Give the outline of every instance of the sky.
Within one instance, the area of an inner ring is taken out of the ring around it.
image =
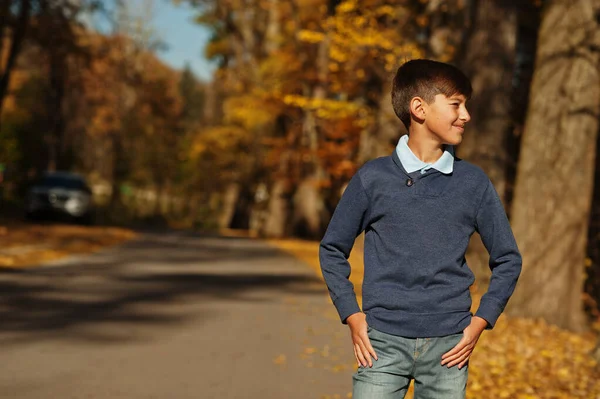
[[[176,69],[183,69],[187,62],[190,66],[191,70],[198,79],[205,81],[211,80],[215,66],[204,58],[204,49],[210,37],[210,30],[193,21],[198,12],[182,0],[177,6],[173,0],[123,0],[121,6],[127,16],[129,30],[136,30],[136,21],[143,21],[143,31],[149,31],[153,42],[157,41],[165,45],[157,52],[157,56],[168,65]],[[96,30],[107,34],[118,28],[119,18],[115,0],[105,0],[108,14],[97,13],[82,15],[81,21]],[[113,17],[106,17],[107,14]]]
[[[176,5],[170,0],[154,0],[151,14],[152,20],[152,26],[156,32],[157,37],[166,44],[166,49],[158,52],[158,56],[166,63],[174,68],[182,69],[187,61],[195,76],[204,81],[210,80],[215,67],[208,62],[203,56],[204,47],[209,39],[210,33],[207,29],[193,21],[196,11],[186,4]]]

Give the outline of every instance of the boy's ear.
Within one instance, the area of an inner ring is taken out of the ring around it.
[[[422,120],[425,119],[425,115],[426,111],[425,112],[426,105],[425,101],[422,98],[418,97],[413,97],[411,100],[409,105],[411,114],[418,119]]]

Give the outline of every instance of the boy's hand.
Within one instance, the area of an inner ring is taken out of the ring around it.
[[[355,357],[358,363],[364,367],[368,366],[372,368],[372,363],[371,356],[377,361],[377,356],[370,342],[367,332],[368,325],[366,321],[366,315],[361,312],[350,315],[346,320],[347,323],[351,331],[351,336],[353,343]]]
[[[463,337],[453,349],[443,355],[441,365],[447,365],[448,368],[458,364],[458,368],[460,369],[467,363],[478,340],[481,334],[487,326],[487,321],[477,316],[472,317],[470,325],[463,331]]]

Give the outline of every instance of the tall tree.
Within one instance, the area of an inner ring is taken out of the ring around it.
[[[229,134],[231,149],[244,141],[252,144],[237,161],[232,163],[231,184],[239,186],[229,191],[227,203],[236,205],[235,212],[225,212],[237,227],[251,225],[245,221],[254,218],[252,227],[267,235],[292,234],[319,237],[340,194],[341,189],[360,163],[374,156],[389,152],[391,139],[397,140],[398,120],[390,123],[389,94],[390,75],[403,60],[422,56],[431,44],[429,40],[419,41],[417,37],[428,37],[427,22],[435,13],[437,27],[434,42],[436,54],[447,59],[455,49],[453,29],[443,29],[445,19],[460,20],[461,12],[447,13],[464,2],[456,0],[438,1],[433,9],[421,1],[348,0],[240,1],[217,2],[207,0],[189,2],[201,6],[201,21],[215,32],[206,54],[221,61],[215,76],[225,94],[223,122],[198,134],[198,145],[192,148],[204,150],[198,157],[212,157],[209,144],[217,134]],[[257,207],[256,198],[263,198],[264,203]],[[265,216],[250,216],[257,210]],[[265,190],[267,195],[256,195]]]
[[[197,79],[192,72],[188,63],[186,63],[181,76],[179,84],[179,91],[183,102],[182,107],[182,123],[187,126],[193,125],[201,122],[203,116],[204,104],[204,93]]]
[[[12,71],[15,65],[17,58],[20,53],[30,21],[31,9],[32,7],[31,0],[0,0],[0,113],[1,115],[4,99],[6,96]],[[5,46],[9,46],[6,51]]]
[[[600,44],[600,31],[596,17],[600,9],[600,0],[549,0],[544,4],[531,94],[519,162],[512,211],[512,222],[515,235],[524,258],[523,272],[509,307],[510,314],[531,317],[541,317],[562,327],[577,330],[584,328],[581,296],[583,286],[584,266],[593,182],[593,176],[600,107],[600,75],[598,67]]]
[[[82,9],[82,5],[66,1],[38,0],[29,32],[28,37],[39,46],[44,55],[48,70],[49,91],[46,100],[48,111],[50,118],[45,134],[45,140],[48,146],[49,160],[47,167],[50,170],[70,168],[72,159],[69,158],[70,140],[66,137],[67,127],[67,117],[65,107],[65,102],[71,71],[70,61],[74,58],[86,58],[86,50],[79,40],[77,31],[81,31],[77,18]],[[52,36],[46,33],[53,32]]]
[[[460,156],[482,167],[490,177],[502,199],[504,195],[506,182],[505,165],[507,163],[505,145],[507,134],[511,134],[511,101],[513,73],[515,65],[515,50],[517,25],[515,8],[510,1],[480,0],[473,3],[474,20],[465,50],[458,60],[473,83],[473,95],[469,110],[473,118],[470,128],[472,133],[466,135],[458,150]]]
[[[507,139],[512,133],[511,107],[512,103],[512,83],[516,51],[517,12],[511,0],[478,0],[471,2],[470,14],[471,20],[466,39],[457,57],[457,61],[472,81],[473,93],[469,108],[472,118],[465,136],[457,151],[459,156],[483,168],[494,184],[501,198],[504,199],[505,187],[507,183],[506,164],[510,161],[506,147]],[[488,265],[488,254],[479,237],[475,236],[470,243],[468,254],[470,265],[476,275],[478,284],[484,291],[489,281],[490,273]]]

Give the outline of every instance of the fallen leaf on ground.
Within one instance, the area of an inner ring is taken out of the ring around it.
[[[493,330],[487,331],[482,335],[469,363],[469,377],[467,389],[467,398],[486,399],[508,398],[525,399],[549,399],[578,398],[583,399],[600,398],[600,370],[590,354],[596,343],[596,333],[578,334],[563,330],[539,320],[512,318],[502,315]],[[319,242],[291,240],[268,240],[270,244],[286,251],[307,263],[320,278],[321,276],[318,254]],[[359,304],[361,303],[361,288],[363,275],[362,253],[360,245],[353,249],[350,258],[352,268],[351,279],[355,287]],[[476,308],[481,298],[476,286],[472,287],[473,308]],[[413,398],[414,387],[411,383],[406,399]],[[350,341],[347,350],[351,351]]]
[[[70,255],[92,253],[107,247],[122,243],[136,237],[135,233],[128,229],[112,227],[64,225],[59,224],[45,225],[15,223],[7,228],[8,234],[0,234],[0,267],[21,268],[31,267],[45,262],[62,258]]]
[[[277,364],[278,365],[282,365],[286,364],[287,360],[286,355],[284,354],[280,354],[280,355],[273,359],[273,363]]]

